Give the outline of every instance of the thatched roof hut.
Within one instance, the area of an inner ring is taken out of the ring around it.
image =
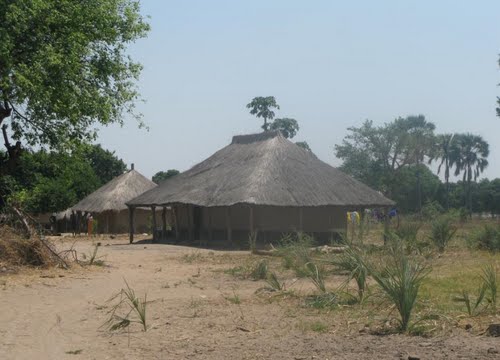
[[[71,207],[71,210],[84,213],[91,213],[96,220],[97,218],[99,225],[99,230],[103,232],[128,232],[128,210],[126,202],[149,190],[154,189],[157,185],[134,169],[133,165],[131,170],[113,179]],[[139,227],[142,232],[147,229],[147,219],[150,214],[149,208],[144,215],[138,216]]]
[[[285,138],[277,130],[251,135],[234,136],[231,144],[218,151],[210,157],[187,171],[169,179],[158,186],[127,202],[129,208],[142,207],[175,206],[179,228],[188,226],[189,238],[194,232],[201,236],[207,232],[213,232],[213,228],[232,228],[230,232],[236,229],[250,231],[272,231],[279,232],[301,230],[313,232],[338,231],[345,227],[345,210],[391,206],[395,203],[381,194],[320,160],[311,152],[300,147]],[[232,212],[232,216],[226,213]]]

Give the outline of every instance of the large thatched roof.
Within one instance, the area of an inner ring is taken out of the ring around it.
[[[105,211],[118,211],[126,209],[126,202],[151,189],[156,187],[156,184],[135,170],[131,170],[115,178],[86,197],[71,208],[72,210],[79,211],[98,213]]]
[[[196,165],[189,170],[171,178],[127,203],[132,206],[163,205],[177,203],[192,204],[202,206],[228,206],[240,203],[279,206],[322,206],[326,205],[347,206],[391,206],[393,202],[374,190],[320,160],[314,155],[286,139],[278,131],[250,135],[234,136],[231,144],[220,150],[204,161]]]

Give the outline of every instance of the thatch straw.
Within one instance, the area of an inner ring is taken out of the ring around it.
[[[78,211],[97,213],[108,211],[121,211],[127,208],[125,203],[148,190],[156,187],[156,184],[135,170],[131,170],[115,178],[76,204],[70,209]]]
[[[189,170],[165,181],[158,187],[148,191],[126,203],[132,206],[159,206],[178,203],[191,204],[202,206],[230,206],[238,203],[280,206],[326,206],[324,205],[369,207],[382,206],[390,206],[395,204],[381,194],[320,160],[314,155],[286,139],[277,130],[258,134],[235,136],[232,143]]]

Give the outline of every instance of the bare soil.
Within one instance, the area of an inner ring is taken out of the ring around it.
[[[365,318],[350,319],[342,315],[342,309],[329,312],[303,308],[302,301],[291,293],[283,295],[258,290],[265,286],[265,282],[239,279],[224,271],[252,260],[252,256],[246,252],[219,251],[150,243],[144,240],[129,246],[126,237],[96,239],[102,244],[98,251],[107,266],[73,266],[70,270],[54,269],[33,269],[14,274],[5,271],[0,277],[0,359],[374,359],[407,359],[411,356],[422,359],[500,359],[500,339],[470,333],[464,330],[456,329],[445,335],[430,338],[404,335],[371,335],[365,330]],[[133,323],[126,330],[111,333],[102,326],[107,319],[111,305],[107,300],[125,286],[125,279],[140,298],[147,293],[147,311],[148,329],[145,333],[139,324]],[[92,251],[92,241],[81,237],[74,245],[80,258]],[[71,238],[54,240],[60,250],[73,246]],[[296,293],[308,291],[308,284],[298,281],[292,285]]]

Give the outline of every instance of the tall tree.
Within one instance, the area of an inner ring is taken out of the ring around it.
[[[432,123],[427,121],[423,115],[418,115],[416,116],[409,116],[405,119],[397,120],[401,123],[402,127],[406,129],[406,151],[408,151],[413,160],[416,170],[416,192],[417,210],[420,211],[422,207],[421,169],[420,165],[422,164],[425,158],[431,155],[432,146],[434,142],[434,135],[435,125]]]
[[[481,136],[468,133],[466,134],[456,134],[454,144],[452,148],[452,154],[455,164],[455,177],[463,173],[463,182],[467,187],[465,203],[471,216],[472,212],[472,197],[471,186],[473,181],[475,182],[480,175],[488,165],[487,158],[489,154],[489,145]]]
[[[431,154],[429,159],[429,163],[435,161],[439,161],[437,172],[439,175],[442,168],[444,168],[445,188],[445,206],[448,210],[450,206],[449,194],[450,190],[449,180],[450,174],[450,169],[453,167],[455,160],[453,157],[453,142],[455,138],[455,134],[440,134],[435,137],[435,142],[432,148]]]
[[[297,133],[299,131],[299,127],[298,123],[295,119],[291,118],[276,118],[270,125],[270,130],[278,130],[282,133],[284,137],[290,139],[294,137]]]
[[[180,173],[178,170],[174,169],[170,169],[166,171],[167,172],[161,171],[157,172],[154,176],[153,174],[152,181],[157,184],[179,174]]]
[[[273,109],[280,109],[279,105],[278,105],[274,96],[269,96],[265,97],[257,97],[253,98],[251,102],[245,106],[250,110],[250,114],[254,115],[258,118],[264,118],[264,123],[261,128],[265,131],[269,131],[269,125],[268,121],[273,120],[275,116]]]
[[[76,141],[92,139],[96,135],[91,125],[96,124],[123,123],[122,112],[133,112],[134,102],[139,96],[134,82],[138,77],[142,67],[126,54],[126,46],[137,39],[146,36],[149,26],[141,15],[138,0],[88,0],[84,1],[62,0],[6,0],[0,2],[0,121],[7,152],[0,162],[0,174],[5,174],[16,166],[21,152],[21,140],[30,145],[46,145],[52,148],[65,147]],[[10,144],[9,137],[16,141],[15,145]],[[10,137],[8,133],[8,121],[10,126]]]
[[[90,145],[84,144],[79,151],[83,159],[88,162],[99,179],[101,185],[106,183],[125,172],[128,166],[123,161],[116,156],[114,151],[104,150],[100,144],[94,145]]]

